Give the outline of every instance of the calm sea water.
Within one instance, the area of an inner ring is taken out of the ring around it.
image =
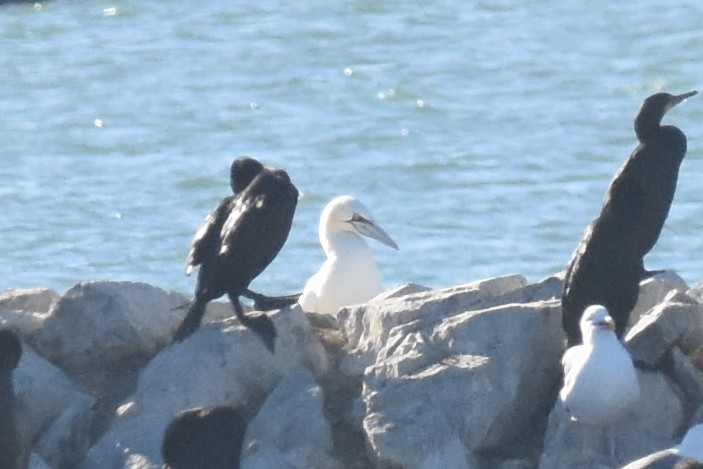
[[[521,273],[534,281],[563,269],[588,222],[597,214],[609,180],[636,144],[631,121],[642,100],[652,92],[703,90],[703,3],[697,0],[614,2],[485,0],[481,1],[396,2],[303,0],[298,2],[260,0],[247,2],[125,0],[121,1],[58,0],[38,5],[25,4],[0,6],[0,149],[0,288],[47,286],[63,291],[76,282],[93,279],[138,280],[189,294],[195,281],[183,275],[184,260],[194,230],[222,196],[228,195],[228,167],[233,158],[244,153],[286,169],[303,194],[287,245],[253,287],[272,293],[297,292],[324,259],[317,238],[317,220],[325,203],[338,194],[351,194],[361,198],[402,248],[398,253],[372,242],[388,286],[411,281],[438,288],[507,273]],[[682,168],[675,202],[659,243],[645,261],[649,268],[675,268],[691,285],[703,281],[703,97],[699,96],[674,109],[667,118],[689,136],[689,152]]]

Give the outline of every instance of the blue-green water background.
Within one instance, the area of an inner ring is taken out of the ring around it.
[[[703,87],[703,3],[698,0],[642,1],[637,2],[516,0],[405,2],[303,0],[296,2],[264,0],[239,2],[126,0],[122,1],[57,0],[40,5],[18,4],[0,6],[0,288],[46,286],[62,291],[85,279],[139,280],[188,294],[194,282],[183,274],[184,257],[195,229],[220,198],[228,194],[228,168],[235,155],[247,154],[286,169],[302,193],[289,241],[277,259],[253,286],[270,293],[297,292],[324,259],[317,240],[317,222],[324,203],[340,193],[361,198],[402,248],[398,253],[372,242],[388,286],[410,281],[437,288],[516,271],[534,281],[563,269],[588,222],[597,214],[609,180],[636,144],[631,121],[643,98],[659,89],[677,93]],[[703,98],[699,96],[674,109],[665,120],[682,128],[689,137],[689,153],[683,164],[674,205],[659,242],[646,261],[649,268],[674,268],[692,285],[703,279]]]

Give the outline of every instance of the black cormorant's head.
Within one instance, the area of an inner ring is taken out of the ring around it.
[[[635,130],[639,139],[644,139],[653,134],[660,125],[662,119],[665,114],[676,105],[699,93],[696,90],[678,95],[674,95],[663,92],[652,95],[645,99],[635,119]]]
[[[234,160],[230,169],[230,182],[231,188],[234,194],[237,194],[246,188],[253,179],[263,170],[264,166],[258,161],[249,157],[241,157]]]
[[[0,330],[0,372],[7,372],[15,369],[20,361],[22,353],[22,349],[20,341],[14,331],[8,329]]]
[[[230,469],[239,468],[240,452],[246,429],[246,421],[241,409],[229,406],[220,406],[208,408],[196,408],[183,411],[177,415],[165,430],[162,446],[162,456],[166,465],[170,469],[215,468],[219,469],[224,468]]]

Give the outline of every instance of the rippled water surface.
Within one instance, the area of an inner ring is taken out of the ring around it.
[[[326,201],[344,192],[361,198],[402,248],[397,252],[373,243],[388,286],[410,281],[440,287],[517,271],[534,281],[563,269],[588,222],[597,214],[609,180],[636,144],[631,121],[643,98],[659,89],[676,93],[703,88],[703,3],[698,1],[564,2],[502,0],[429,2],[317,1],[196,2],[183,0],[55,1],[39,5],[21,4],[0,6],[1,231],[0,288],[49,286],[61,291],[80,281],[99,278],[142,281],[188,293],[195,282],[182,274],[185,255],[195,229],[220,198],[228,194],[228,168],[234,156],[247,154],[286,169],[303,194],[290,237],[280,256],[253,286],[271,293],[298,291],[324,258],[317,240],[317,220]],[[703,281],[703,98],[699,96],[674,109],[666,118],[687,133],[690,151],[683,164],[674,205],[659,242],[646,261],[649,268],[675,268],[691,285]]]

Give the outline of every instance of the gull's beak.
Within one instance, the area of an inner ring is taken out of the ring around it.
[[[613,319],[609,316],[608,316],[603,319],[603,320],[596,323],[597,326],[600,327],[611,330],[615,330],[615,324]]]
[[[398,245],[395,242],[383,229],[372,221],[360,216],[355,215],[349,222],[355,229],[358,233],[364,236],[375,239],[385,245],[397,250],[399,249]]]

